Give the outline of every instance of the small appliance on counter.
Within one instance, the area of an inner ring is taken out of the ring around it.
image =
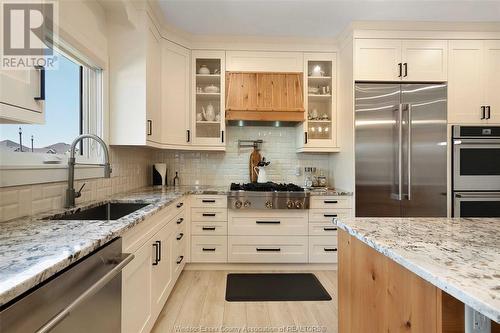
[[[168,185],[167,182],[167,167],[165,163],[155,163],[153,166],[153,185],[159,185],[164,186]]]

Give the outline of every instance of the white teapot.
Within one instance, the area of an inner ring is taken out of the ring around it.
[[[206,108],[202,106],[202,114],[206,121],[214,121],[216,118],[215,110],[213,105],[211,104],[213,103],[209,103]]]

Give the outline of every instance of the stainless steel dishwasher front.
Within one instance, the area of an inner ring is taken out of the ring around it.
[[[56,333],[69,332],[76,333],[101,332],[112,333],[121,331],[121,271],[134,257],[130,254],[122,254],[121,238],[118,238],[97,250],[31,290],[12,302],[5,305],[0,312],[0,332],[4,333],[19,332]]]

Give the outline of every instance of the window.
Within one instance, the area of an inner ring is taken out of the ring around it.
[[[45,117],[46,123],[42,125],[18,124],[0,124],[0,143],[1,165],[17,166],[22,165],[66,164],[69,148],[72,142],[79,134],[90,133],[103,136],[102,91],[102,71],[87,65],[60,51],[57,51],[58,61],[58,70],[46,70],[46,88]],[[79,154],[78,158],[91,162],[100,158],[102,154],[101,148],[94,142],[89,140],[85,140],[77,149]]]

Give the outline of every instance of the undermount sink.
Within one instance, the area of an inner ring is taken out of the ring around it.
[[[72,213],[65,215],[55,215],[46,219],[53,220],[116,220],[132,213],[150,204],[148,203],[122,203],[116,202],[114,203],[108,203],[102,204],[98,206],[87,209],[82,210],[78,210]]]

